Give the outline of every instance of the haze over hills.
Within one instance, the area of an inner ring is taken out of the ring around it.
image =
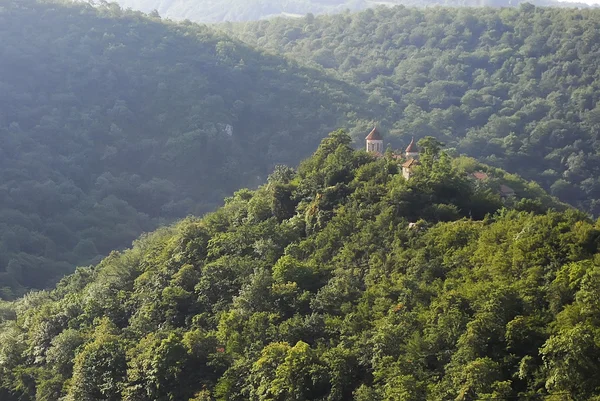
[[[176,20],[188,19],[197,22],[251,21],[278,16],[299,17],[309,13],[316,14],[330,14],[348,11],[357,11],[372,7],[384,5],[389,6],[400,5],[420,7],[427,6],[437,6],[478,7],[482,6],[501,7],[515,7],[528,1],[518,0],[387,0],[383,1],[371,0],[116,0],[121,6],[150,13],[155,10],[164,17]],[[529,0],[528,2],[540,6],[569,7],[587,7],[586,1],[578,1],[564,2],[553,0]]]

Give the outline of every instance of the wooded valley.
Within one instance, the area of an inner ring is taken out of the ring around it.
[[[0,194],[3,204],[0,220],[0,298],[14,298],[30,288],[47,288],[76,266],[96,263],[112,250],[126,247],[141,233],[190,214],[200,215],[213,209],[237,188],[258,186],[277,163],[294,166],[314,149],[321,137],[338,126],[345,126],[358,145],[373,124],[379,123],[393,147],[404,146],[410,138],[431,135],[446,143],[452,155],[463,153],[538,182],[553,195],[597,217],[600,211],[599,148],[600,117],[598,72],[600,39],[598,11],[549,9],[526,5],[511,9],[377,8],[354,14],[274,20],[210,27],[188,23],[177,24],[119,8],[116,4],[97,5],[9,0],[1,10],[0,117]]]
[[[99,7],[24,0],[5,1],[0,12],[0,203],[0,298],[13,298],[29,288],[46,288],[77,267],[97,262],[112,250],[129,246],[141,233],[190,214],[200,215],[212,210],[237,188],[258,186],[277,163],[294,165],[315,149],[322,136],[351,117],[354,121],[366,110],[370,120],[378,112],[365,106],[367,97],[359,89],[294,62],[263,53],[205,27],[189,24],[170,24],[135,13],[124,12],[114,4]]]
[[[600,90],[600,11],[562,10],[523,4],[516,8],[375,8],[353,13],[206,26],[188,22],[177,23],[103,2],[97,5],[49,0],[4,0],[0,10],[0,401],[251,401],[600,400],[600,204]],[[364,152],[364,137],[376,124],[390,148],[380,153]],[[420,153],[408,176],[403,174],[399,153],[414,136]]]

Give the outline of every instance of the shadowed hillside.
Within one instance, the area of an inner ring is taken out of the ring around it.
[[[376,113],[377,107],[363,107],[365,97],[359,89],[273,55],[263,54],[207,28],[190,24],[177,25],[122,10],[113,4],[93,8],[87,5],[61,4],[28,0],[5,1],[0,8],[0,263],[0,296],[9,297],[29,287],[42,289],[79,265],[88,264],[115,249],[129,245],[141,232],[151,230],[166,221],[212,210],[226,195],[243,186],[259,185],[276,163],[294,164],[307,155],[330,129],[347,120],[359,118],[361,109]]]

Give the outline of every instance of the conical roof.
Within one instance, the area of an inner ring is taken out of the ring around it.
[[[366,140],[383,140],[383,138],[377,129],[377,127],[374,127],[373,129],[366,138]]]
[[[410,143],[406,149],[405,152],[408,153],[418,153],[418,149],[415,143],[414,142],[414,137],[413,137]]]

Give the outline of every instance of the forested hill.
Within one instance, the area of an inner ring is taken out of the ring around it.
[[[129,246],[134,238],[166,221],[212,210],[235,189],[261,184],[277,162],[294,165],[311,152],[329,131],[350,117],[357,121],[362,109],[378,114],[377,107],[364,107],[367,97],[360,90],[312,70],[271,55],[266,55],[204,27],[190,24],[177,25],[123,10],[114,4],[99,6],[26,0],[6,0],[0,5],[0,193],[0,298],[19,294],[26,288],[44,288],[78,265],[88,264],[115,249]]]
[[[161,16],[178,20],[188,19],[192,21],[209,23],[229,21],[249,21],[281,16],[296,18],[309,14],[339,13],[349,11],[358,11],[382,5],[392,6],[397,5],[416,7],[448,6],[461,7],[514,7],[526,2],[540,6],[567,7],[590,7],[584,2],[566,2],[554,0],[401,0],[259,0],[114,0],[122,6],[149,13],[156,11]]]
[[[540,183],[554,195],[595,215],[600,215],[600,103],[600,10],[573,10],[541,8],[527,4],[517,8],[498,9],[406,8],[379,8],[354,14],[302,18],[297,20],[283,19],[221,26],[251,44],[312,63],[342,79],[361,86],[370,96],[369,101],[387,109],[387,117],[382,124],[405,141],[412,136],[433,135],[462,152]]]
[[[4,401],[106,400],[140,401],[325,400],[338,401],[534,399],[591,400],[600,396],[598,327],[600,322],[600,228],[581,213],[555,202],[536,185],[465,158],[451,159],[431,137],[420,142],[421,162],[408,182],[398,171],[398,162],[388,155],[380,158],[350,148],[350,137],[338,130],[323,141],[313,157],[303,162],[297,171],[280,166],[257,191],[241,190],[226,200],[225,206],[201,219],[190,218],[139,239],[131,250],[112,254],[93,269],[80,269],[50,292],[32,293],[14,303],[0,305],[0,398]],[[497,189],[508,184],[515,190],[515,197],[501,201]],[[487,173],[487,180],[474,179],[473,172]]]

